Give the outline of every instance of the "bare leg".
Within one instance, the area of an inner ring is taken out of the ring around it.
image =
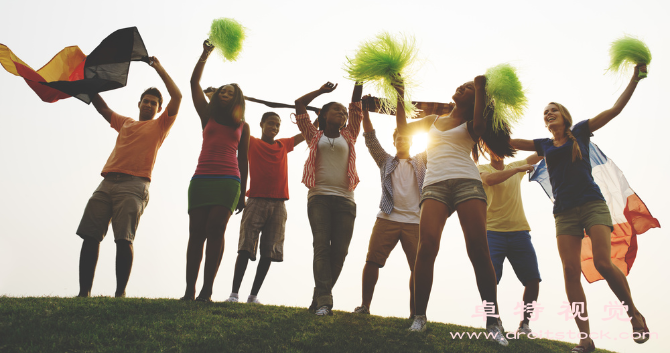
[[[362,279],[362,305],[365,305],[369,310],[371,302],[376,284],[378,280],[379,272],[379,267],[376,263],[366,262],[363,270]]]
[[[196,284],[203,255],[204,244],[206,239],[205,227],[208,214],[209,214],[209,207],[203,207],[194,209],[189,212],[189,238],[187,250],[186,279],[186,288],[184,298],[189,299],[195,299]]]
[[[246,251],[239,252],[237,257],[235,266],[233,282],[232,287],[232,293],[238,293],[250,258],[250,254]]]
[[[563,266],[566,293],[570,304],[575,303],[583,303],[584,307],[583,317],[588,317],[586,299],[581,282],[581,251],[582,239],[578,237],[569,235],[558,235],[557,241],[559,253]],[[587,334],[587,338],[580,340],[579,345],[585,347],[591,345],[590,332],[590,328],[588,320],[582,320],[578,317],[575,317],[575,321],[578,327],[579,331]]]
[[[116,268],[117,286],[115,294],[115,297],[125,297],[125,290],[131,273],[134,254],[133,244],[131,242],[124,240],[118,240],[116,243]]]
[[[496,274],[490,258],[488,243],[486,232],[486,202],[479,199],[472,199],[459,203],[456,207],[461,225],[465,238],[467,252],[474,269],[478,288],[482,301],[491,302],[495,304],[495,312],[498,314]],[[487,317],[487,326],[498,322],[496,317]]]
[[[631,292],[626,277],[620,269],[611,262],[611,232],[609,227],[602,225],[594,225],[588,231],[590,239],[591,237],[594,263],[596,268],[606,281],[613,292],[621,302],[628,306],[628,315],[632,318],[631,323],[634,329],[641,329],[645,327],[641,315],[633,303]]]
[[[414,272],[415,280],[415,307],[416,315],[426,315],[426,312],[433,281],[434,264],[439,248],[442,232],[447,219],[450,213],[446,204],[432,199],[427,199],[422,203],[420,221],[420,235]]]
[[[410,289],[410,317],[414,317],[415,313],[416,313],[415,300],[415,273],[416,272],[412,271],[410,277],[409,285]]]
[[[257,295],[269,270],[269,268],[272,262],[270,258],[261,257],[257,269],[255,277],[250,294],[253,295]]]
[[[539,279],[533,279],[526,283],[523,295],[523,301],[526,309],[532,302],[537,300],[539,293]],[[522,323],[528,324],[530,316],[532,312],[524,311],[524,318]]]
[[[210,299],[213,291],[213,283],[217,273],[222,257],[224,246],[224,235],[227,224],[231,214],[231,210],[223,206],[212,206],[208,216],[206,226],[207,244],[205,252],[206,254],[203,285],[198,297],[208,299]]]
[[[85,238],[83,242],[80,254],[79,275],[80,291],[78,295],[80,297],[89,297],[91,293],[91,290],[98,259],[100,242],[91,238]]]

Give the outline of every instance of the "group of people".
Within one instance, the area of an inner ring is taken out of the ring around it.
[[[510,139],[509,130],[493,130],[491,102],[487,101],[484,75],[457,87],[449,114],[431,114],[408,124],[405,114],[403,84],[396,85],[398,96],[396,114],[397,128],[393,135],[395,154],[386,152],[379,143],[366,106],[372,100],[362,96],[362,83],[356,82],[349,107],[333,101],[320,108],[317,120],[311,121],[306,106],[318,96],[334,91],[338,85],[329,83],[295,100],[296,121],[301,133],[292,137],[276,139],[282,120],[276,112],[265,113],[260,120],[261,138],[252,137],[245,116],[245,98],[237,83],[203,90],[199,81],[212,48],[206,41],[191,78],[191,96],[203,130],[202,150],[188,190],[189,238],[187,252],[185,295],[180,300],[211,301],[213,284],[223,256],[225,230],[233,211],[243,212],[230,303],[239,301],[239,289],[248,264],[260,250],[260,258],[248,303],[259,303],[257,296],[272,262],[282,262],[288,192],[287,154],[304,140],[310,148],[301,180],[308,189],[308,215],[313,237],[314,293],[309,310],[319,316],[332,315],[334,286],[342,270],[353,233],[356,214],[355,189],[359,182],[355,146],[362,122],[366,147],[380,169],[382,195],[362,275],[362,303],[353,312],[368,315],[380,270],[399,241],[403,247],[411,273],[409,280],[411,331],[425,331],[435,263],[445,222],[455,211],[458,215],[482,302],[498,314],[497,285],[501,278],[504,259],[508,258],[523,287],[524,317],[517,332],[530,334],[531,303],[537,300],[541,278],[522,204],[519,181],[543,157],[546,161],[554,194],[557,243],[564,270],[566,291],[570,303],[586,303],[580,280],[580,258],[582,239],[586,232],[592,240],[595,265],[619,300],[626,304],[637,343],[643,343],[650,335],[644,318],[633,303],[626,277],[611,261],[610,238],[613,225],[607,205],[592,176],[588,155],[590,135],[622,112],[647,67],[638,65],[628,86],[613,107],[594,117],[574,124],[566,107],[552,102],[544,109],[544,122],[553,137],[533,140]],[[157,58],[150,61],[167,88],[171,99],[164,110],[161,92],[151,87],[140,96],[138,121],[112,111],[98,94],[92,98],[94,106],[119,134],[114,149],[102,171],[103,180],[89,200],[77,232],[83,240],[79,267],[80,297],[90,296],[100,245],[111,221],[117,249],[116,262],[117,286],[115,296],[123,298],[133,262],[133,242],[140,217],[148,204],[151,175],[157,152],[177,117],[182,95]],[[498,315],[487,316],[486,329],[497,344],[508,345]],[[572,351],[589,352],[595,350],[587,320],[575,319],[580,331],[587,334]],[[426,151],[410,157],[411,135],[428,132],[428,146]],[[505,165],[505,158],[514,156],[516,149],[536,152],[526,159]],[[196,283],[204,254],[204,283],[196,297]],[[490,164],[476,166],[481,154],[489,155]]]

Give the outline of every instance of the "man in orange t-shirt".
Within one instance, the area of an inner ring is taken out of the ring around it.
[[[304,141],[302,134],[298,134],[292,137],[274,140],[281,126],[281,118],[275,112],[266,112],[262,117],[260,125],[262,129],[262,135],[260,139],[250,136],[248,155],[249,164],[250,186],[246,194],[248,198],[241,222],[239,243],[231,296],[225,301],[232,302],[239,302],[238,293],[249,260],[255,261],[260,239],[260,259],[250,294],[247,303],[261,304],[256,297],[272,262],[283,262],[283,249],[285,226],[287,215],[284,201],[289,199],[287,167],[287,154],[293,150],[295,146]]]
[[[117,285],[115,297],[124,297],[133,262],[133,242],[140,217],[148,203],[151,174],[158,151],[176,118],[182,96],[178,88],[157,59],[153,56],[149,62],[164,82],[171,99],[166,108],[158,119],[154,119],[155,115],[162,110],[162,96],[159,90],[153,87],[146,90],[140,97],[139,108],[139,121],[119,115],[112,111],[98,94],[92,97],[92,104],[102,116],[118,133],[116,144],[101,173],[104,178],[89,200],[76,233],[83,239],[79,267],[80,297],[89,297],[97,264],[100,244],[106,234],[111,220],[117,250],[116,255],[116,267]]]

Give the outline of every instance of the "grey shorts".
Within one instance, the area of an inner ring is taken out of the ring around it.
[[[453,179],[445,180],[423,187],[420,204],[421,204],[427,199],[433,199],[443,203],[448,207],[450,214],[456,210],[456,206],[460,203],[472,199],[480,199],[487,203],[487,196],[485,192],[481,181],[474,179],[459,178]]]
[[[571,235],[583,238],[585,231],[588,235],[592,226],[597,225],[604,225],[610,228],[610,231],[614,231],[610,211],[605,201],[598,200],[585,203],[583,205],[572,208],[560,213],[554,214],[556,227],[557,236],[562,235]]]
[[[83,238],[87,237],[102,241],[106,235],[111,220],[115,240],[125,240],[132,243],[141,217],[149,201],[149,191],[150,181],[145,178],[119,173],[109,173],[94,192],[87,204],[76,234]]]
[[[280,199],[260,198],[248,198],[246,203],[241,222],[238,252],[245,251],[250,254],[250,259],[255,261],[260,239],[260,255],[273,261],[278,262],[283,261],[283,249],[285,233],[285,226],[287,215],[284,200]]]

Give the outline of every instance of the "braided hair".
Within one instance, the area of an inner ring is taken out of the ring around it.
[[[579,159],[583,159],[582,153],[577,141],[570,128],[573,124],[573,120],[568,110],[563,105],[553,102],[548,103],[556,106],[563,117],[565,124],[565,133],[568,138],[573,141],[572,154],[572,160],[573,162]]]

